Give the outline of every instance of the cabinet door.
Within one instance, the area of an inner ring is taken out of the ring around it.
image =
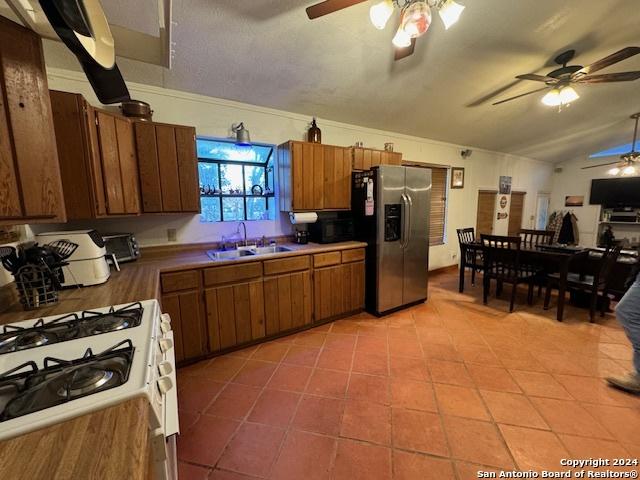
[[[127,119],[116,117],[115,122],[119,161],[120,167],[123,196],[124,210],[126,214],[136,214],[140,213],[140,203],[139,182],[133,123]]]
[[[180,183],[180,188],[181,210],[184,212],[200,212],[200,207],[198,169],[195,141],[195,128],[191,127],[176,127],[175,131],[177,155],[177,160]]]
[[[162,297],[162,307],[163,311],[171,316],[172,322],[172,328],[174,332],[174,342],[176,358],[177,361],[197,358],[206,354],[207,350],[206,324],[204,318],[204,313],[200,299],[200,290],[184,292],[176,294],[166,295]]]
[[[312,292],[310,271],[303,271],[274,277],[265,277],[264,282],[266,334],[271,335],[310,324],[312,320]]]
[[[351,163],[348,150],[338,147],[324,146],[324,209],[349,209],[351,198]]]
[[[107,213],[111,215],[120,215],[126,213],[117,138],[116,121],[114,116],[98,110],[96,114],[98,129],[99,148],[106,201]]]
[[[180,181],[177,158],[177,150],[175,132],[175,128],[165,125],[155,125],[156,134],[158,159],[162,197],[163,212],[181,212]]]
[[[142,202],[142,211],[146,213],[157,213],[162,212],[162,193],[158,160],[158,155],[155,126],[151,123],[147,122],[135,122],[135,134]]]
[[[264,293],[262,279],[257,281],[235,284],[205,290],[205,298],[210,351],[214,352],[218,350],[228,348],[265,337]]]
[[[341,266],[343,279],[342,283],[344,292],[343,301],[343,312],[345,313],[360,310],[364,308],[365,294],[365,261],[353,262],[355,263],[344,264]]]
[[[314,290],[315,322],[322,321],[340,315],[346,311],[344,307],[344,299],[345,291],[343,266],[340,265],[332,267],[317,269],[314,272]]]
[[[0,173],[2,189],[0,195],[0,215],[6,217],[55,218],[64,221],[64,207],[61,182],[49,94],[40,37],[34,32],[0,16],[0,83],[2,88],[0,132]],[[12,166],[8,155],[12,149]]]
[[[305,143],[297,142],[291,142],[292,195],[294,210],[320,210],[324,208],[324,152],[325,146],[318,144]]]

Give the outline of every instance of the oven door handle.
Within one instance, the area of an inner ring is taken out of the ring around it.
[[[171,372],[169,375],[174,386],[166,392],[164,398],[164,422],[165,420],[164,427],[165,438],[180,433],[178,410],[177,385],[176,378],[176,367],[175,362],[174,349],[171,348],[165,352],[165,361],[171,365]],[[172,343],[174,339],[173,334],[173,330],[165,333],[165,338],[171,339]]]

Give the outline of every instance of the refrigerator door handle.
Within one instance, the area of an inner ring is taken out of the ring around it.
[[[406,200],[407,198],[408,208],[407,228],[406,245],[408,245],[411,240],[412,234],[412,215],[413,203],[412,199],[410,195],[405,194]]]
[[[409,211],[409,204],[408,199],[406,194],[402,193],[401,195],[402,203],[402,209],[401,214],[402,218],[401,223],[401,236],[400,245],[402,249],[406,248],[408,241],[407,227],[410,225],[408,221]]]

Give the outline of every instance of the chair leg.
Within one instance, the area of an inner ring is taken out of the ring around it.
[[[532,280],[530,280],[528,286],[528,305],[532,305],[533,304],[534,288],[534,281]]]
[[[544,310],[548,310],[549,308],[550,301],[551,297],[551,285],[550,281],[547,285],[545,294],[544,305]]]
[[[464,289],[464,280],[465,271],[464,264],[461,264],[460,268],[459,279],[459,293],[463,293]]]
[[[475,282],[476,270],[475,265],[473,268],[472,266],[471,281],[471,285],[474,286],[475,286]]]
[[[496,298],[500,297],[502,293],[503,289],[503,283],[501,280],[497,280],[496,294]]]
[[[483,279],[483,304],[487,305],[488,303],[488,299],[490,287],[490,278],[486,275]]]
[[[542,281],[540,281],[540,283],[538,285],[538,291],[537,293],[539,299],[542,295],[542,289],[543,289],[542,285]]]
[[[516,299],[517,289],[517,283],[514,283],[513,286],[511,294],[510,303],[510,307],[509,311],[510,313],[514,311],[515,297]]]
[[[600,307],[600,316],[604,318],[605,314],[606,306],[608,298],[608,291],[605,289],[602,294],[602,299]]]
[[[598,291],[596,287],[591,293],[590,306],[589,314],[590,322],[593,323],[594,321],[595,314],[597,303],[598,295]]]

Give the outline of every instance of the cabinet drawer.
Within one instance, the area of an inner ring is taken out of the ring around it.
[[[251,262],[251,263],[232,265],[223,267],[209,268],[204,271],[204,283],[206,287],[226,283],[230,283],[242,280],[246,280],[262,276],[262,264],[259,262]]]
[[[361,249],[346,250],[342,252],[342,263],[347,263],[364,260],[365,258],[365,252],[364,248],[359,248]]]
[[[310,268],[310,257],[307,255],[281,259],[264,261],[264,275],[274,275],[308,269]]]
[[[161,275],[161,281],[162,291],[165,293],[183,290],[193,289],[199,287],[199,271],[193,270],[189,271],[170,273],[165,273]]]
[[[328,253],[317,254],[313,256],[313,263],[315,268],[322,267],[330,266],[339,264],[341,261],[341,256],[340,252],[326,252]]]

